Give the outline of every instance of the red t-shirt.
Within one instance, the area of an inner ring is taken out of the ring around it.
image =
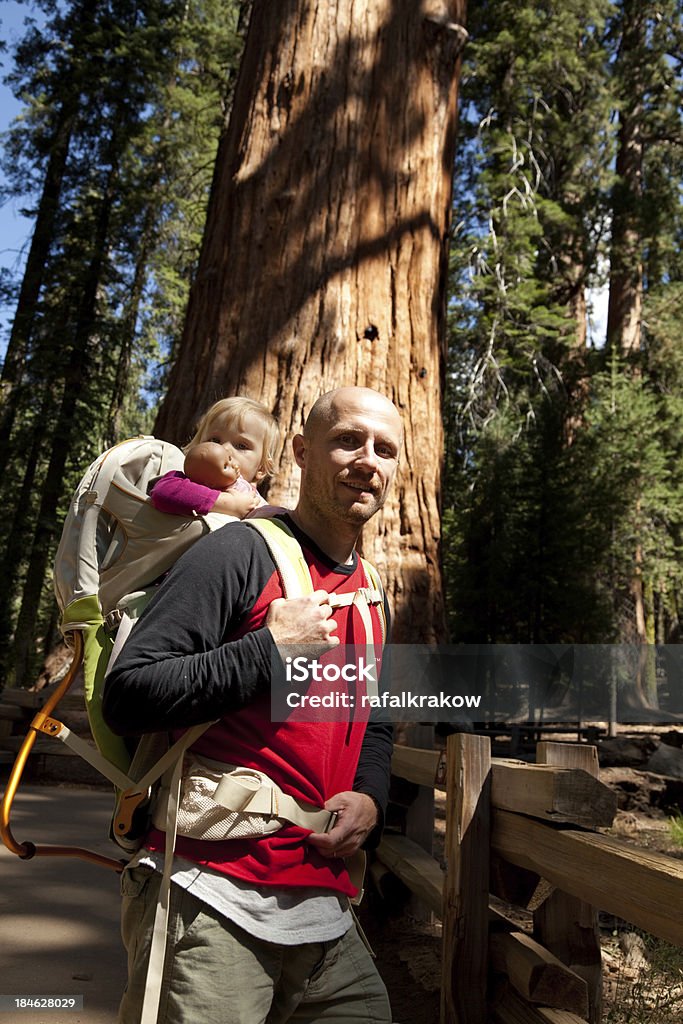
[[[193,749],[209,758],[262,771],[288,794],[319,808],[335,794],[352,789],[369,711],[360,701],[366,684],[340,681],[310,684],[322,694],[331,688],[336,692],[345,690],[356,697],[353,711],[322,715],[335,721],[303,721],[295,710],[285,722],[271,722],[271,693],[263,693],[244,706],[229,713],[202,736]],[[279,832],[257,839],[231,839],[224,841],[202,841],[179,836],[175,851],[184,858],[230,876],[260,885],[325,887],[351,896],[356,895],[342,860],[325,858],[303,838],[309,833],[300,826],[286,824]],[[370,585],[358,557],[353,566],[332,566],[319,552],[304,548],[314,588],[342,594]],[[244,635],[262,627],[271,601],[283,594],[277,571],[273,571],[232,638]],[[365,645],[365,634],[359,611],[351,605],[333,611],[338,625],[337,633],[342,645]],[[378,608],[370,607],[379,669],[382,626]],[[151,850],[163,850],[165,834],[153,829],[145,845]]]

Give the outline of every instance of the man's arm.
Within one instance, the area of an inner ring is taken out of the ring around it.
[[[204,538],[181,557],[134,628],[104,685],[103,716],[114,732],[126,735],[188,726],[217,718],[231,708],[241,706],[267,686],[270,673],[270,654],[273,642],[268,628],[262,628],[237,640],[228,639],[237,629],[240,619],[253,605],[274,569],[264,549],[256,546],[251,532],[237,524],[228,528],[243,535],[224,536],[221,530]]]
[[[319,591],[309,597],[272,600],[262,627],[232,639],[277,572],[263,540],[250,528],[235,523],[202,539],[179,560],[134,629],[106,681],[103,698],[103,715],[109,727],[122,736],[189,726],[216,719],[268,691],[271,683],[274,649],[278,643],[320,643],[330,647],[340,642],[332,635],[336,625]]]
[[[376,806],[377,822],[363,843],[364,848],[373,849],[378,845],[381,838],[389,795],[391,768],[391,761],[393,750],[393,725],[389,722],[379,722],[375,723],[371,721],[367,727],[354,782],[354,791],[366,794],[372,798]]]

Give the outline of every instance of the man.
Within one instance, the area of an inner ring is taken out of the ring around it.
[[[175,850],[169,935],[158,1019],[168,1024],[201,1020],[203,1024],[279,1024],[284,1021],[343,1023],[391,1020],[387,994],[352,920],[347,900],[356,893],[343,860],[379,837],[388,790],[392,730],[354,713],[332,722],[270,721],[270,692],[273,649],[313,643],[319,651],[367,641],[352,604],[331,608],[329,593],[344,594],[369,585],[355,547],[361,528],[383,505],[397,467],[403,431],[397,410],[385,396],[366,388],[342,388],[320,397],[293,443],[294,457],[302,472],[297,508],[285,517],[301,545],[316,591],[308,598],[283,598],[278,574],[264,541],[252,528],[240,522],[203,540],[183,556],[136,627],[107,681],[103,711],[110,726],[120,734],[179,729],[217,719],[192,749],[206,759],[259,770],[302,804],[337,812],[332,829],[320,833],[291,823],[262,838],[234,838],[217,842],[179,837]],[[153,830],[135,864],[124,872],[122,932],[129,956],[129,982],[120,1011],[120,1024],[138,1024],[162,857],[164,835]],[[374,643],[380,643],[380,611],[371,609]]]

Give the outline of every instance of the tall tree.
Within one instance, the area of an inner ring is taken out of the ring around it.
[[[456,159],[456,190],[464,197],[451,251],[450,351],[448,384],[447,569],[453,639],[536,642],[594,636],[603,610],[588,600],[587,581],[565,539],[569,519],[565,449],[580,418],[586,372],[586,291],[595,272],[596,256],[604,226],[604,193],[610,156],[608,58],[603,41],[608,2],[514,3],[505,1],[477,4],[470,19],[471,41],[464,66],[462,143]],[[571,529],[576,551],[578,522],[574,516]]]
[[[6,162],[11,161],[10,188],[16,197],[39,193],[34,236],[5,365],[8,397],[5,408],[7,470],[0,481],[5,512],[0,519],[5,550],[2,564],[7,585],[0,606],[0,648],[8,671],[13,660],[17,680],[30,679],[41,608],[47,609],[50,558],[57,540],[65,499],[87,462],[122,429],[137,431],[145,413],[137,393],[155,343],[170,350],[174,337],[153,337],[148,303],[154,295],[162,306],[174,280],[174,302],[188,290],[187,274],[196,259],[215,151],[230,91],[230,68],[236,65],[238,4],[213,0],[152,0],[144,6],[130,0],[77,0],[58,6],[43,0],[49,18],[41,31],[32,28],[18,49],[11,83],[22,98],[30,97],[29,114],[18,121],[9,134]]]
[[[680,175],[662,175],[663,166],[672,167],[671,153],[678,153],[678,170],[683,137],[681,110],[683,90],[680,74],[680,47],[683,36],[680,0],[667,0],[663,3],[623,1],[616,6],[612,24],[614,59],[614,87],[619,117],[615,183],[612,191],[609,305],[607,327],[607,349],[630,359],[624,372],[641,374],[645,369],[644,349],[647,343],[643,308],[648,290],[667,290],[671,272],[666,260],[666,239],[671,237],[671,228],[662,221],[662,214],[680,226]],[[655,591],[658,582],[649,575],[644,536],[634,536],[634,558],[629,590],[632,611],[625,635],[633,634],[640,645],[653,644],[655,637]],[[644,489],[640,500],[646,506],[650,496]]]
[[[197,278],[192,291],[184,336],[156,428],[163,436],[185,441],[198,414],[219,395],[246,392],[272,407],[286,435],[297,432],[319,393],[341,384],[369,384],[391,396],[403,414],[406,432],[405,457],[397,495],[363,538],[363,549],[383,570],[397,614],[395,637],[425,641],[440,637],[443,614],[439,573],[441,417],[445,315],[445,274],[456,117],[458,60],[464,39],[464,0],[416,5],[379,0],[364,6],[362,19],[352,0],[336,3],[255,0],[229,127],[221,142]],[[295,500],[298,480],[288,459],[268,498],[290,506]]]

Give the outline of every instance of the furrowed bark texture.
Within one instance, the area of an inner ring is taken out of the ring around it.
[[[635,0],[628,0],[623,5],[623,36],[618,61],[626,66],[622,74],[628,82],[621,111],[616,164],[617,180],[613,191],[611,263],[607,328],[607,348],[627,357],[636,354],[640,349],[643,295],[643,271],[641,230],[644,146],[643,141],[643,123],[646,116],[643,99],[645,88],[635,55],[647,53],[647,7]]]
[[[255,0],[231,120],[219,150],[201,258],[190,301],[185,331],[156,430],[162,436],[184,443],[200,413],[220,396],[243,393],[259,399],[275,412],[286,438],[281,468],[267,496],[274,504],[294,505],[299,485],[288,444],[319,395],[339,385],[358,384],[374,387],[393,399],[404,417],[406,439],[398,485],[382,513],[366,528],[362,549],[382,570],[396,614],[394,639],[427,642],[441,637],[443,614],[439,569],[441,429],[447,251],[459,60],[464,38],[465,0],[391,0],[322,2]]]

